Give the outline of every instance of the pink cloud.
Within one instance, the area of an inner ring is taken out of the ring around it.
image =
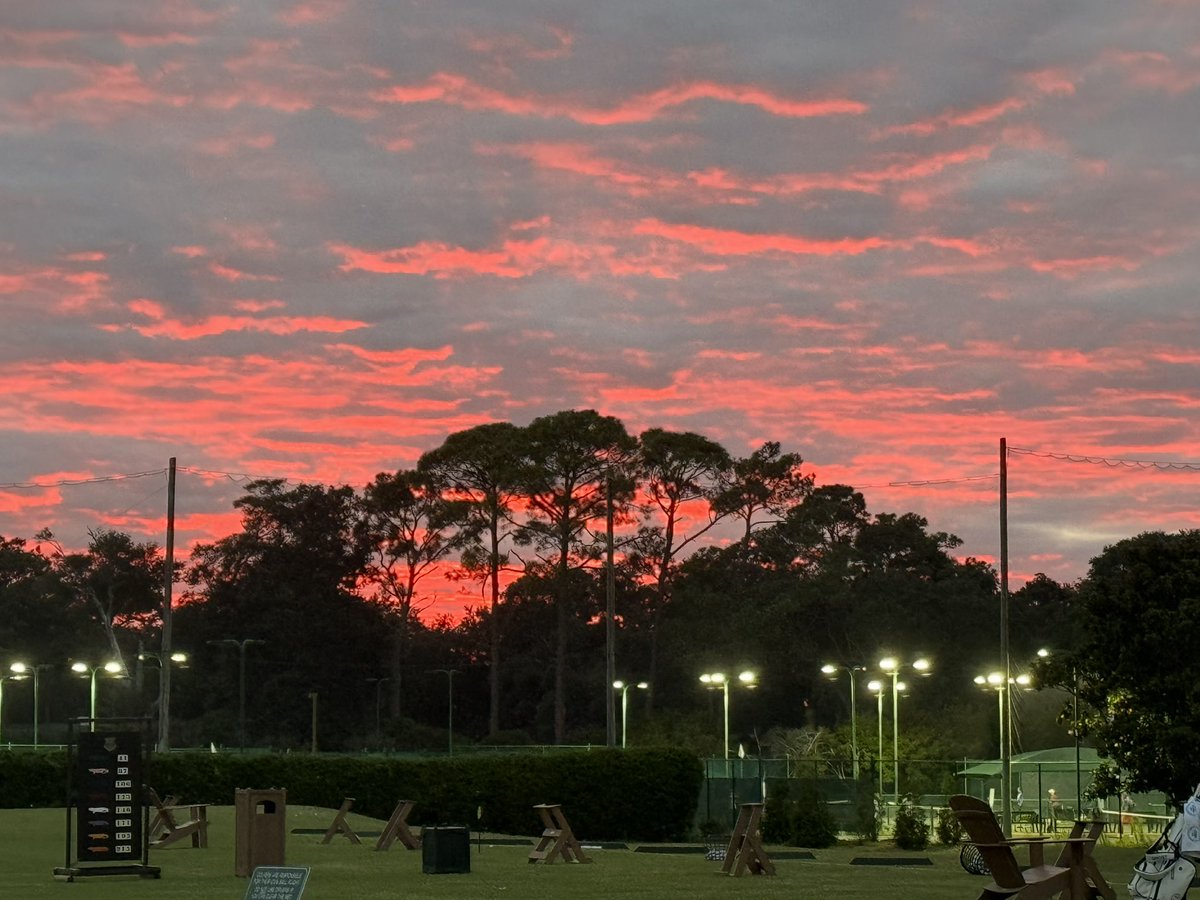
[[[839,98],[803,100],[781,97],[757,86],[745,85],[728,85],[703,81],[682,83],[630,98],[616,106],[604,109],[533,94],[518,96],[480,85],[463,76],[442,72],[419,84],[394,86],[374,94],[379,101],[404,104],[440,102],[472,109],[500,111],[511,115],[539,118],[566,118],[589,125],[621,125],[652,121],[673,108],[704,100],[753,106],[771,115],[789,118],[805,118],[838,115],[862,115],[868,107],[862,102]]]

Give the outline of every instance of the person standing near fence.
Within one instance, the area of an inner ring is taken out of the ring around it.
[[[1051,788],[1047,790],[1048,797],[1050,829],[1053,831],[1057,830],[1057,821],[1062,809],[1061,802],[1054,788]]]

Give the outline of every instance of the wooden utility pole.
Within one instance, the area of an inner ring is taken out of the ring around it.
[[[606,745],[611,748],[616,746],[616,723],[614,685],[616,679],[615,666],[615,584],[614,557],[614,515],[611,470],[606,470],[605,482],[606,498],[606,652]]]
[[[1005,833],[1011,836],[1011,673],[1009,643],[1008,549],[1007,511],[1007,455],[1006,438],[1000,438],[1000,492],[999,501],[1000,523],[1000,584],[1001,626],[1000,644],[1002,660],[1003,683],[1001,687],[1003,711],[1000,721],[1002,816],[1001,826]]]

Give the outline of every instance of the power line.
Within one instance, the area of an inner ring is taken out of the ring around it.
[[[82,479],[62,479],[54,481],[32,482],[16,482],[0,483],[0,488],[11,489],[37,489],[114,482],[163,475],[167,472],[166,468],[144,472],[108,475]]]
[[[305,483],[301,480],[283,476],[227,472],[195,468],[195,467],[180,466],[177,471],[207,477],[221,477],[233,481],[276,480],[291,484]]]
[[[852,485],[856,489],[899,487],[914,487],[935,486],[999,479],[999,472],[990,474],[967,476],[956,478],[913,480],[859,485]]]
[[[1146,460],[1093,456],[1081,454],[1049,451],[1041,451],[1010,446],[1006,449],[1010,455],[1014,454],[1027,455],[1061,461],[1105,466],[1111,468],[1122,468],[1167,471],[1200,471],[1200,463]]]
[[[86,478],[67,478],[55,480],[22,482],[0,482],[0,489],[38,489],[108,483],[165,475],[168,469],[162,468],[155,470],[142,472],[113,474]],[[238,482],[258,480],[277,480],[292,484],[301,484],[302,480],[283,476],[261,475],[210,470],[180,466],[177,471],[205,477],[219,477]]]

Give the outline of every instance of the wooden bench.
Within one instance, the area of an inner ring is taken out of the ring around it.
[[[149,834],[149,846],[156,848],[166,847],[189,838],[193,848],[208,848],[207,830],[207,804],[179,804],[176,797],[169,795],[166,801],[162,800],[153,788],[147,788],[147,795],[153,811]]]

